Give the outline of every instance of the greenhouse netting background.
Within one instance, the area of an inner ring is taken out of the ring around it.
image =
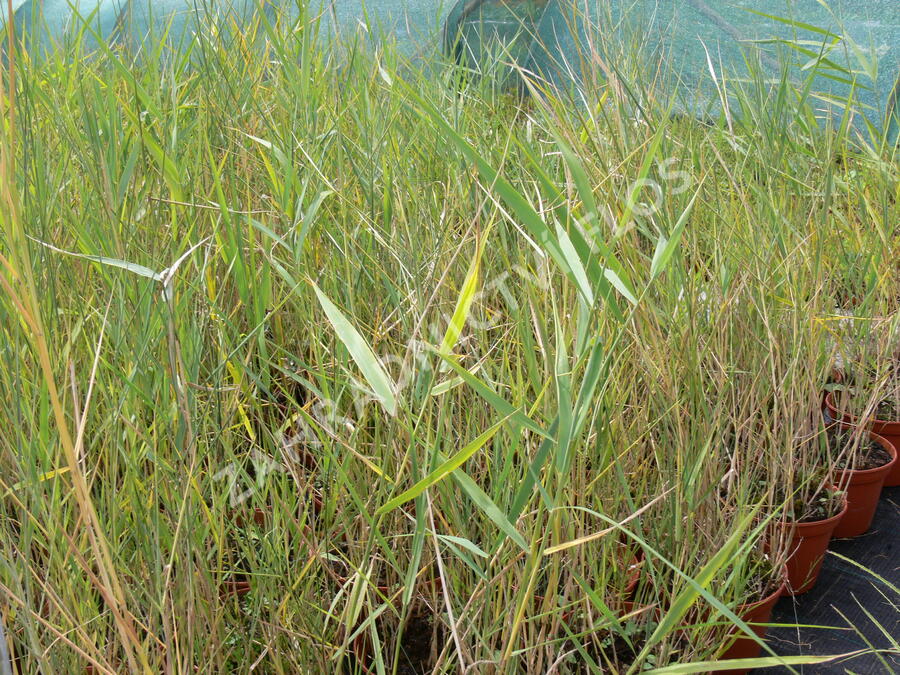
[[[639,54],[647,77],[670,87],[680,107],[700,116],[720,111],[722,98],[718,85],[726,77],[737,83],[752,69],[777,82],[784,63],[791,63],[790,76],[798,82],[811,83],[810,94],[824,116],[839,114],[851,96],[866,119],[875,126],[898,125],[897,99],[900,70],[900,2],[896,0],[675,0],[307,0],[22,0],[13,2],[16,29],[30,53],[38,59],[80,33],[85,49],[98,48],[100,40],[140,55],[150,41],[163,40],[174,49],[185,50],[203,31],[238,26],[254,21],[315,23],[322,45],[390,41],[413,61],[428,64],[448,55],[475,69],[486,69],[488,64],[511,64],[559,86],[574,85],[574,89],[596,81],[596,74],[612,75],[625,55]],[[491,71],[510,78],[510,66]]]

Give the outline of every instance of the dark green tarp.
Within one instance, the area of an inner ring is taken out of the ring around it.
[[[447,52],[475,69],[508,61],[557,85],[587,86],[596,80],[595,73],[617,73],[622,58],[638,53],[647,78],[663,81],[679,99],[679,105],[699,114],[721,110],[716,81],[746,77],[748,68],[758,64],[763,75],[776,81],[786,58],[792,63],[791,77],[801,83],[812,77],[812,95],[824,115],[838,111],[851,94],[866,118],[881,128],[895,104],[900,66],[900,0],[683,0],[307,0],[18,0],[15,6],[15,26],[33,55],[44,54],[89,23],[84,44],[95,47],[97,37],[138,53],[151,41],[165,40],[176,49],[185,49],[195,35],[216,26],[240,25],[261,14],[270,19],[318,21],[322,44],[340,44],[360,38],[373,43],[388,39],[409,57],[426,63]],[[491,71],[509,77],[508,67]]]

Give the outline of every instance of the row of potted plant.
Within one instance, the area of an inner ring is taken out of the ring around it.
[[[822,409],[826,431],[810,440],[819,470],[814,485],[797,503],[789,504],[789,517],[783,519],[780,535],[783,550],[787,552],[788,584],[785,594],[798,595],[812,590],[817,580],[831,538],[848,538],[863,535],[871,526],[883,488],[900,485],[900,462],[897,448],[900,443],[900,371],[895,360],[858,356],[845,367],[834,371],[823,392]]]
[[[900,407],[893,396],[884,397],[872,404],[872,396],[859,388],[843,373],[836,373],[824,397],[824,433],[817,434],[807,442],[818,446],[813,454],[820,459],[813,476],[807,476],[809,485],[785,501],[786,514],[778,522],[771,535],[775,546],[785,554],[784,582],[779,588],[755,603],[741,606],[737,612],[760,638],[764,637],[776,602],[782,596],[796,596],[810,591],[817,583],[828,547],[833,538],[859,537],[870,529],[883,488],[900,485],[900,461],[896,444],[900,439]],[[720,656],[721,660],[754,658],[760,655],[762,648],[759,642],[747,636],[737,638]],[[736,675],[749,672],[743,669],[715,671]]]
[[[761,639],[765,637],[774,607],[780,597],[800,595],[811,590],[817,582],[829,544],[833,538],[847,538],[862,535],[871,527],[883,486],[896,486],[900,463],[894,440],[900,440],[900,421],[889,421],[886,417],[900,418],[900,406],[892,407],[882,399],[873,404],[868,400],[876,397],[858,387],[849,387],[847,374],[838,373],[823,400],[824,415],[808,424],[801,448],[796,448],[791,474],[793,482],[780,475],[786,487],[774,490],[778,496],[771,505],[782,513],[772,519],[765,537],[770,569],[759,576],[766,581],[757,593],[747,596],[753,599],[738,606],[735,612]],[[759,641],[733,628],[726,633],[718,659],[724,661],[755,658],[761,655],[762,647]],[[736,674],[748,673],[748,669],[729,669],[724,665],[715,672]],[[803,467],[797,470],[798,456]],[[848,410],[866,410],[854,414]]]
[[[870,529],[886,477],[898,466],[896,447],[889,440],[864,428],[843,422],[832,422],[820,442],[833,469],[815,491],[813,499],[792,509],[797,518],[784,520],[781,529],[782,548],[788,553],[788,595],[798,595],[811,590],[816,583],[829,542],[833,538],[846,538],[860,536]]]

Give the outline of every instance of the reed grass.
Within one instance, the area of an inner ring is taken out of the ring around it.
[[[88,54],[76,38],[41,62],[10,46],[3,91],[0,341],[0,490],[0,603],[8,644],[20,672],[241,672],[403,672],[405,635],[423,614],[431,619],[433,672],[703,672],[718,655],[725,630],[781,565],[777,552],[764,554],[763,536],[794,493],[806,490],[822,390],[840,354],[897,310],[896,238],[898,175],[896,148],[851,124],[816,121],[815,102],[757,81],[728,92],[739,114],[706,124],[676,114],[661,85],[641,78],[638,60],[624,61],[615,81],[587,89],[578,104],[532,80],[529,97],[493,88],[487,78],[455,76],[452,65],[424,70],[390,47],[327,49],[314,21],[261,20],[240,29],[197,34],[188,58],[161,45],[138,62],[109,45]],[[623,544],[643,561],[635,611],[619,612],[633,569],[622,561]],[[252,584],[246,596],[221,591],[239,578]]]

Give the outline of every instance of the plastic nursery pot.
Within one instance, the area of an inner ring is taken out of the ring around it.
[[[220,597],[224,599],[233,596],[242,597],[250,593],[251,589],[251,584],[249,580],[229,580],[222,583],[220,587]]]
[[[642,576],[644,565],[643,551],[633,552],[624,547],[619,557],[619,564],[625,566],[628,574],[628,580],[622,594],[618,598],[610,599],[610,607],[614,615],[621,618],[631,615],[640,615],[652,608],[634,602],[635,593]],[[574,613],[570,611],[563,614],[563,619],[568,620]],[[543,596],[537,595],[534,600],[543,602]]]
[[[853,426],[862,426],[882,437],[897,449],[900,449],[900,421],[890,421],[873,419],[864,424],[860,418],[849,413],[840,413],[834,404],[833,393],[829,393],[825,399],[825,405],[828,413],[834,421],[840,420]],[[895,487],[900,486],[900,462],[895,462],[892,469],[888,473],[884,482],[884,487]]]
[[[635,557],[629,562],[629,568],[630,574],[628,583],[625,589],[625,598],[632,599],[636,590],[638,584],[640,580],[643,569],[643,558]]]
[[[235,512],[232,517],[233,521],[237,527],[246,527],[250,521],[251,522],[258,526],[265,526],[270,516],[270,512],[265,509],[257,507],[250,514],[246,514],[241,512]]]
[[[794,596],[810,591],[817,582],[827,549],[835,529],[848,511],[848,501],[845,495],[842,509],[837,515],[818,521],[797,523],[793,522],[784,523],[780,526],[786,534],[784,538],[787,542],[786,550],[790,553],[786,563],[787,571],[787,581],[783,595]]]
[[[256,507],[251,512],[241,511],[234,511],[231,516],[233,521],[237,527],[242,528],[249,526],[251,523],[257,526],[264,527],[270,525],[273,519],[273,515],[271,507],[262,508]],[[308,496],[312,509],[313,516],[319,516],[324,508],[324,503],[321,497],[315,492],[311,492]]]
[[[778,600],[784,592],[787,584],[785,571],[785,577],[778,589],[765,598],[757,602],[739,607],[736,613],[747,624],[760,639],[764,638],[768,629],[767,625],[771,620],[773,610]],[[736,639],[719,658],[720,661],[757,658],[762,653],[762,645],[752,638],[744,635]],[[733,675],[744,675],[752,669],[740,669],[714,668],[711,672]],[[735,635],[736,630],[729,635]]]
[[[877,468],[865,470],[842,470],[836,474],[835,481],[847,493],[848,509],[844,516],[838,524],[833,533],[833,538],[845,538],[863,535],[871,525],[886,477],[898,462],[897,451],[894,446],[878,434],[869,432],[869,438],[881,445],[892,458],[890,462]],[[842,428],[854,428],[850,425],[841,424]]]
[[[830,423],[838,421],[832,417],[832,413],[828,407],[827,399],[830,392],[827,389],[827,385],[840,384],[844,382],[844,375],[843,370],[837,369],[833,369],[826,383],[826,388],[823,388],[821,395],[821,409],[826,420],[826,422]]]
[[[643,573],[643,553],[641,552],[639,556],[635,556],[629,566],[630,574],[628,578],[628,582],[624,590],[623,599],[619,607],[617,607],[615,612],[619,618],[634,614],[643,614],[654,609],[652,606],[635,602],[635,597],[637,588]]]

